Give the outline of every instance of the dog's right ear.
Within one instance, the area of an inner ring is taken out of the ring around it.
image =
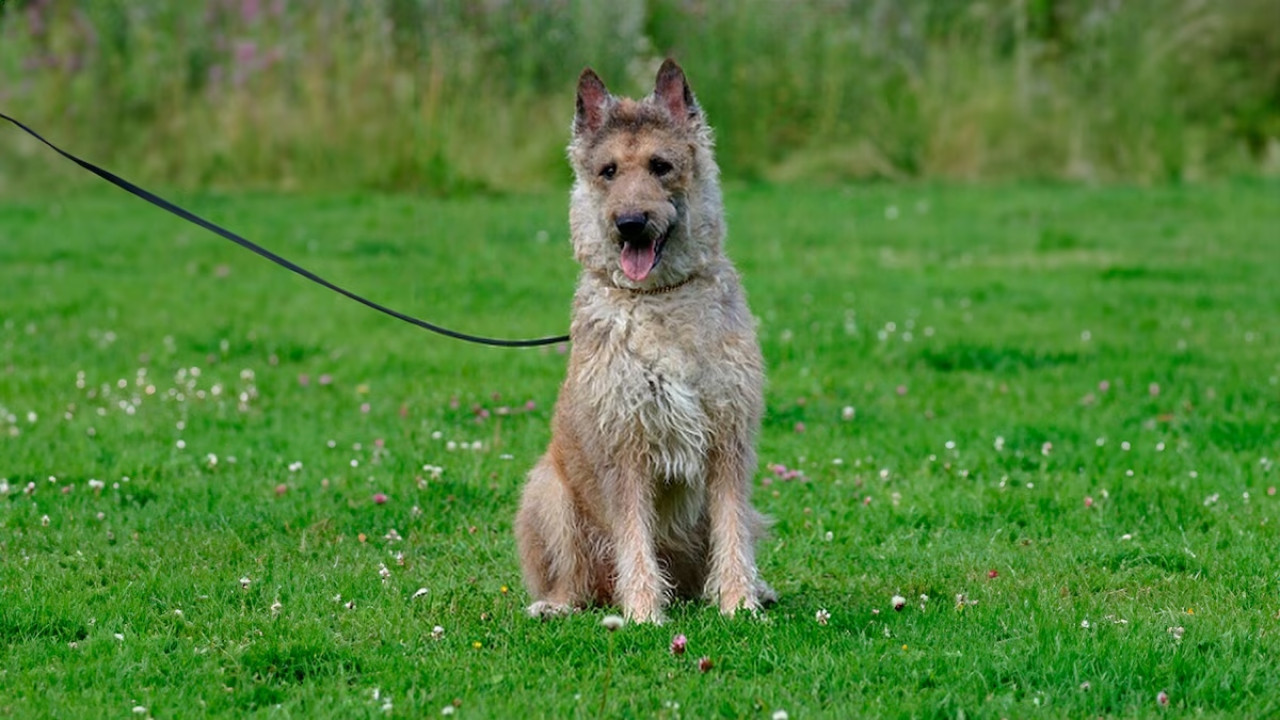
[[[574,124],[574,132],[579,135],[597,131],[603,124],[610,96],[604,84],[594,71],[589,68],[585,68],[580,75],[578,82],[575,119]]]

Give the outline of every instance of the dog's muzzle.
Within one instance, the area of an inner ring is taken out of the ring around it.
[[[660,234],[656,234],[647,213],[628,213],[619,216],[614,223],[621,243],[620,261],[624,274],[633,282],[642,282],[660,261],[663,248],[670,232],[670,228]]]

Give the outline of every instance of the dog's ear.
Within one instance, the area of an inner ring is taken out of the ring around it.
[[[610,95],[603,82],[594,71],[586,67],[582,72],[578,81],[574,130],[575,134],[582,134],[597,131],[603,124]]]
[[[655,85],[654,96],[662,107],[667,109],[673,120],[681,123],[697,119],[700,113],[697,103],[688,85],[683,71],[675,61],[669,58],[664,61],[658,72]]]

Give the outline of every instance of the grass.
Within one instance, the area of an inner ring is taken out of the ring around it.
[[[1274,463],[1280,452],[1280,275],[1274,183],[1147,189],[1018,185],[731,189],[731,248],[750,293],[771,375],[756,498],[777,524],[759,559],[782,600],[761,619],[725,619],[701,604],[675,606],[669,626],[602,630],[603,608],[545,624],[527,619],[510,528],[522,475],[543,449],[564,354],[484,349],[429,336],[321,290],[213,237],[111,190],[0,204],[0,478],[0,717],[149,716],[426,717],[457,703],[456,717],[598,717],[692,717],[893,717],[1276,716],[1274,681],[1280,649],[1280,508]],[[575,271],[567,249],[563,195],[441,201],[398,195],[197,195],[180,200],[328,276],[396,307],[465,330],[512,337],[563,332]],[[667,652],[673,633],[688,635],[687,655]],[[804,478],[780,479],[769,464],[801,470]]]

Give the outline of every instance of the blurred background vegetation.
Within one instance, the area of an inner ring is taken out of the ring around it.
[[[563,187],[569,175],[563,158],[578,72],[591,64],[619,94],[647,94],[661,57],[674,55],[683,65],[716,130],[727,177],[748,181],[835,181],[864,179],[1037,180],[1165,182],[1280,173],[1280,0],[815,0],[811,2],[683,0],[0,0],[0,108],[46,132],[55,140],[138,181],[179,188],[402,189],[439,193],[524,191]],[[58,159],[13,128],[0,129],[0,192],[72,182]]]

